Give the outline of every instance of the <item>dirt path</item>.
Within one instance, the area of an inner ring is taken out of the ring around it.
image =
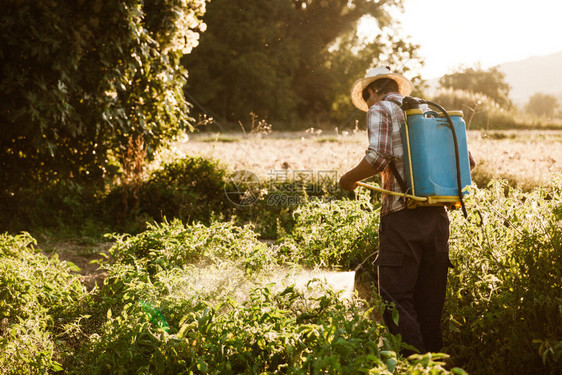
[[[59,259],[70,262],[77,266],[80,270],[78,273],[81,277],[83,283],[88,290],[92,290],[96,285],[101,286],[106,275],[105,271],[99,269],[99,264],[94,261],[104,258],[101,254],[107,252],[114,242],[105,242],[90,244],[84,244],[74,240],[44,240],[38,242],[38,247],[42,250],[44,254],[50,257],[58,255]]]

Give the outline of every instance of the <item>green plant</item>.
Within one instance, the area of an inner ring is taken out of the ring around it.
[[[292,232],[283,239],[282,246],[293,257],[301,262],[310,266],[317,266],[338,269],[350,269],[357,265],[378,249],[378,230],[379,212],[371,202],[369,192],[362,192],[355,201],[346,199],[328,201],[312,200],[296,208],[294,212],[295,222]]]
[[[3,3],[3,10],[0,16],[0,42],[3,47],[2,58],[7,68],[0,80],[0,138],[5,146],[0,153],[0,186],[8,192],[13,192],[22,186],[38,189],[61,180],[102,184],[105,177],[117,174],[114,159],[126,148],[130,136],[143,138],[149,158],[160,145],[194,121],[188,117],[189,108],[182,91],[186,72],[180,64],[180,58],[198,44],[198,33],[203,30],[202,19],[206,4],[205,0],[143,2],[136,0],[123,0],[108,2],[68,1],[32,3],[11,0]]]
[[[34,374],[45,373],[49,371],[59,371],[63,369],[60,363],[56,361],[55,341],[52,333],[46,329],[46,325],[45,318],[39,314],[39,316],[21,320],[20,322],[11,324],[9,328],[4,331],[0,337],[0,374]]]
[[[469,221],[465,221],[457,214],[453,215],[451,246],[452,259],[455,266],[449,280],[445,325],[446,329],[447,352],[451,354],[454,361],[473,373],[505,372],[524,373],[558,373],[562,367],[562,325],[562,299],[560,293],[560,285],[562,274],[562,245],[560,208],[562,204],[561,176],[557,176],[553,188],[548,190],[539,188],[530,193],[523,193],[517,189],[509,188],[505,182],[495,182],[487,189],[475,189],[469,202],[472,213]]]
[[[359,374],[367,371],[388,374],[405,372],[448,374],[440,360],[447,356],[430,354],[406,359],[396,354],[401,346],[400,340],[388,334],[384,328],[370,318],[370,311],[356,304],[348,305],[339,300],[336,295],[325,289],[318,298],[309,299],[291,286],[274,293],[269,285],[252,291],[245,302],[239,303],[231,298],[217,304],[202,301],[193,303],[188,300],[162,309],[164,313],[183,316],[170,325],[170,333],[158,328],[137,304],[129,303],[117,317],[109,311],[100,335],[92,336],[85,348],[84,357],[73,373],[99,373],[105,369],[111,373],[129,372],[157,374],[177,373],[250,374],[279,372],[301,374],[326,372],[336,374]],[[322,287],[313,282],[309,287],[317,290]]]
[[[125,190],[120,186],[116,186],[101,203],[104,211],[105,221],[112,227],[128,233],[139,233],[145,229],[147,220],[160,222],[166,218],[174,218],[189,222],[197,222],[210,223],[213,217],[225,212],[225,198],[226,171],[222,165],[217,161],[198,156],[196,157],[187,157],[163,164],[160,168],[152,172],[146,180],[137,182],[134,194],[124,195]]]
[[[153,172],[139,193],[141,212],[145,212],[156,220],[166,217],[173,218],[178,218],[189,221],[201,221],[209,223],[213,212],[220,212],[224,206],[224,191],[226,170],[216,161],[200,157],[187,157],[164,165],[159,169]]]
[[[82,306],[87,304],[88,296],[77,275],[72,273],[77,268],[69,263],[59,261],[57,257],[48,258],[34,248],[35,241],[28,233],[15,236],[4,234],[0,235],[0,374],[25,374],[44,373],[49,370],[56,371],[62,369],[58,360],[63,359],[65,354],[72,354],[72,344],[76,336],[71,327],[82,318]]]
[[[249,227],[239,227],[229,222],[215,222],[208,226],[201,224],[184,224],[179,220],[158,224],[149,224],[147,230],[135,236],[123,235],[111,235],[116,244],[109,250],[111,262],[104,262],[103,266],[108,272],[101,294],[103,305],[118,311],[127,301],[157,301],[165,291],[173,288],[183,290],[194,290],[190,285],[198,268],[217,267],[220,271],[235,274],[255,274],[283,261],[276,249],[258,241],[257,236]],[[175,280],[178,272],[183,275],[183,279]],[[154,288],[155,285],[163,288],[162,292]]]
[[[103,192],[96,186],[81,185],[70,181],[62,181],[40,189],[27,188],[19,190],[12,194],[0,193],[0,228],[15,234],[24,231],[36,232],[40,230],[53,230],[65,228],[74,231],[80,231],[90,220],[90,234],[102,232],[106,229],[100,221],[100,204],[102,200]],[[92,226],[93,221],[100,224]]]
[[[36,242],[29,234],[25,233],[18,236],[0,235],[0,256],[2,260],[0,264],[0,320],[6,318],[11,322],[16,322],[19,318],[27,319],[42,311],[56,318],[61,318],[74,308],[77,300],[85,297],[85,291],[78,279],[72,272],[78,269],[69,262],[61,262],[56,255],[48,258],[33,247]]]
[[[249,227],[239,227],[229,222],[215,222],[207,226],[200,224],[184,224],[179,220],[158,224],[149,224],[146,231],[135,236],[111,236],[116,240],[116,244],[109,251],[113,258],[122,264],[131,264],[144,266],[149,274],[154,274],[161,271],[192,264],[206,265],[227,261],[237,262],[249,271],[255,271],[270,263],[276,262],[270,248],[258,241],[257,236]]]
[[[383,373],[409,371],[421,373],[446,373],[439,355],[428,355],[404,359],[397,354],[402,346],[399,338],[391,335],[371,317],[372,309],[367,309],[359,302],[344,302],[337,294],[313,279],[302,292],[294,287],[263,283],[278,265],[287,266],[295,260],[279,253],[282,247],[265,245],[257,240],[256,234],[247,227],[237,227],[231,223],[195,224],[187,225],[177,220],[169,223],[151,224],[146,231],[135,236],[115,236],[116,242],[104,267],[108,273],[104,285],[97,296],[96,315],[102,318],[98,327],[93,331],[67,366],[69,373],[115,373],[128,372],[158,374],[189,372],[226,374],[241,373],[286,372],[298,374],[325,372],[340,374],[358,374],[368,370]]]

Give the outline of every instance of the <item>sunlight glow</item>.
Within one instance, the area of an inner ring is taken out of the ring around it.
[[[470,1],[452,0],[404,0],[404,14],[394,10],[394,17],[401,22],[393,31],[404,37],[410,36],[409,40],[421,46],[419,52],[426,62],[421,72],[425,79],[434,78],[455,71],[461,66],[473,66],[480,64],[485,69],[502,63],[524,59],[533,56],[546,55],[562,51],[562,23],[560,19],[562,12],[562,2],[554,0],[536,0],[532,2],[521,0],[474,0]],[[372,20],[364,17],[358,31],[361,35],[377,34],[379,30]]]

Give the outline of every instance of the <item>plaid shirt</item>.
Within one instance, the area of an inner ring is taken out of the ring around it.
[[[367,114],[367,126],[369,141],[369,146],[366,152],[365,158],[376,171],[381,174],[382,182],[382,187],[387,190],[402,193],[402,189],[390,169],[389,162],[394,158],[396,168],[405,182],[405,170],[403,158],[404,153],[400,129],[404,121],[404,114],[400,106],[402,102],[403,96],[397,93],[391,93],[385,96],[383,100],[371,106]],[[404,209],[406,205],[402,197],[387,194],[383,194],[382,199],[382,203],[381,216]]]

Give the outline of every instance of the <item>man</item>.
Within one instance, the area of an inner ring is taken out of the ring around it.
[[[446,289],[447,271],[451,265],[448,254],[449,220],[444,207],[419,207],[415,209],[408,209],[403,197],[383,194],[379,232],[379,253],[374,262],[378,270],[378,290],[382,297],[397,306],[399,314],[398,327],[394,324],[391,311],[387,309],[383,315],[385,323],[392,333],[401,334],[403,341],[416,348],[421,353],[439,351],[443,344],[440,324]],[[352,89],[352,100],[355,106],[367,113],[367,123],[369,146],[364,157],[357,166],[343,175],[340,180],[340,186],[346,190],[353,191],[357,186],[356,182],[381,172],[383,189],[402,192],[396,173],[404,180],[405,173],[402,141],[400,129],[404,121],[404,114],[400,107],[403,98],[412,92],[413,84],[401,74],[392,73],[386,66],[367,70],[366,77],[355,82]],[[406,349],[403,354],[407,355],[414,352]]]

